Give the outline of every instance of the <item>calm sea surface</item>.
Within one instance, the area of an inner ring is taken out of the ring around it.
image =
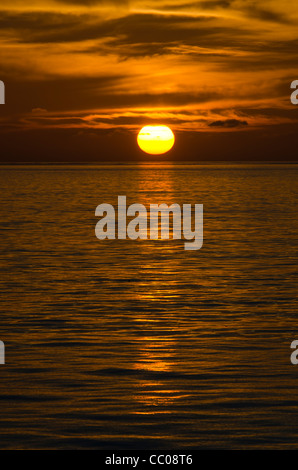
[[[298,447],[298,367],[290,363],[290,343],[298,337],[297,311],[298,251],[298,165],[281,165],[121,166],[2,167],[0,175],[1,193],[1,268],[0,287],[1,299],[0,338],[6,344],[6,364],[0,366],[0,448],[5,449],[178,449],[293,449]],[[199,203],[204,205],[204,245],[200,251],[184,251],[184,241],[117,240],[101,241],[95,237],[95,207],[103,202],[117,205],[117,195],[127,195],[127,203]]]

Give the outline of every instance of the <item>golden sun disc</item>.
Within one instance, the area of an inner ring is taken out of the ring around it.
[[[174,134],[170,128],[166,126],[162,125],[155,125],[151,126],[146,126],[142,128],[139,132],[137,139],[138,144],[141,149],[145,152],[149,154],[156,155],[162,154],[167,152],[173,147],[175,140]]]

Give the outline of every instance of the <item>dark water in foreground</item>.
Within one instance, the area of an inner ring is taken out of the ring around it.
[[[293,449],[298,447],[298,367],[290,363],[290,343],[298,337],[297,314],[297,282],[298,232],[297,209],[298,165],[220,165],[189,167],[27,167],[1,168],[1,318],[0,339],[6,343],[6,365],[0,365],[1,382],[0,387],[1,411],[0,445],[2,449],[204,449]],[[182,241],[98,241],[94,235],[96,205],[104,202],[116,204],[118,195],[127,195],[128,203],[204,203],[204,247],[198,251],[184,251]]]

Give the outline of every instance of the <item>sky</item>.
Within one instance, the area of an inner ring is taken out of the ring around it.
[[[176,146],[162,159],[171,161],[258,160],[295,160],[298,110],[290,101],[290,83],[298,77],[298,0],[206,0],[200,1],[164,0],[0,0],[0,78],[5,84],[5,105],[0,105],[0,162],[77,162],[157,160],[161,157],[148,157],[136,145],[136,136],[142,126],[148,124],[165,124],[171,127],[176,137]]]

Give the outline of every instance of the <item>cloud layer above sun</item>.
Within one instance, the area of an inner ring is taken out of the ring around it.
[[[0,19],[1,51],[0,77],[7,85],[7,105],[0,115],[2,130],[31,129],[76,129],[81,130],[114,129],[135,130],[145,123],[163,122],[182,132],[235,132],[266,128],[276,125],[292,125],[297,119],[297,111],[289,102],[291,80],[297,78],[298,22],[298,5],[296,0],[285,2],[274,0],[211,0],[207,1],[159,0],[26,0],[2,1]]]

